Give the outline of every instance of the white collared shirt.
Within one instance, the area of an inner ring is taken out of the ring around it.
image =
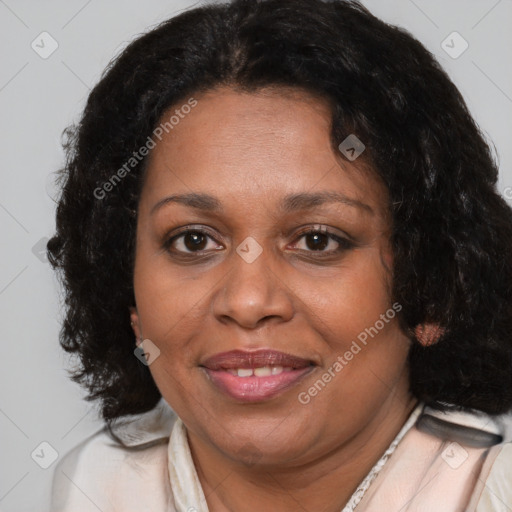
[[[51,512],[203,512],[208,512],[206,500],[190,453],[185,426],[163,399],[151,412],[124,419],[113,429],[119,443],[104,429],[87,439],[67,454],[55,469]],[[505,433],[499,419],[475,412],[439,412],[420,404],[411,415],[415,415],[414,422],[373,482],[356,508],[356,512],[503,512],[512,510],[512,443],[507,440],[489,447],[472,445],[477,444],[466,437],[468,432],[477,438],[479,432],[500,435]]]

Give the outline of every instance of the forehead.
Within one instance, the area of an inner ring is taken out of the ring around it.
[[[152,149],[147,166],[143,195],[154,201],[164,194],[203,192],[227,201],[243,200],[245,204],[277,203],[285,196],[296,193],[312,193],[328,190],[340,193],[370,205],[372,209],[384,216],[387,208],[387,191],[380,181],[362,166],[345,159],[331,143],[331,116],[328,102],[298,90],[284,89],[270,89],[249,93],[222,87],[194,97],[198,104],[186,114],[181,113],[179,121]],[[180,111],[180,104],[176,104],[162,116],[162,123]]]

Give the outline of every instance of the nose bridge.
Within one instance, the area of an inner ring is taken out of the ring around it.
[[[245,327],[254,327],[263,319],[272,317],[284,320],[290,319],[293,315],[293,308],[291,298],[286,291],[286,287],[278,277],[273,264],[273,254],[270,248],[261,246],[254,238],[248,237],[232,253],[229,258],[230,271],[220,293],[216,297],[214,303],[214,313],[218,319],[224,321],[228,318]]]

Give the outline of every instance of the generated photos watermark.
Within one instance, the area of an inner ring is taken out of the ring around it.
[[[368,343],[368,337],[374,338],[396,315],[403,307],[396,301],[386,312],[380,315],[379,320],[376,321],[373,326],[366,328],[358,334],[357,341],[353,340],[349,349],[345,351],[343,355],[339,355],[336,360],[307,391],[303,391],[298,394],[298,400],[301,404],[306,405],[310,403],[313,397],[317,396],[336,375],[340,373],[349,363]]]
[[[162,140],[164,132],[168,134],[172,130],[190,113],[193,108],[197,106],[198,101],[192,97],[179,108],[174,110],[174,114],[166,121],[161,123],[153,130],[152,135],[148,136],[145,143],[138,150],[133,152],[131,157],[107,180],[98,187],[94,189],[93,193],[96,199],[103,200],[107,195],[107,193],[111,192],[122,180],[126,176],[143,160],[156,145],[155,139]]]

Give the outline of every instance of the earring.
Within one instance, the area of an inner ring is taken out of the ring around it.
[[[419,342],[422,346],[427,347],[432,345],[438,342],[441,336],[445,334],[446,330],[437,324],[431,323],[423,323],[416,326],[414,330],[414,335]]]

